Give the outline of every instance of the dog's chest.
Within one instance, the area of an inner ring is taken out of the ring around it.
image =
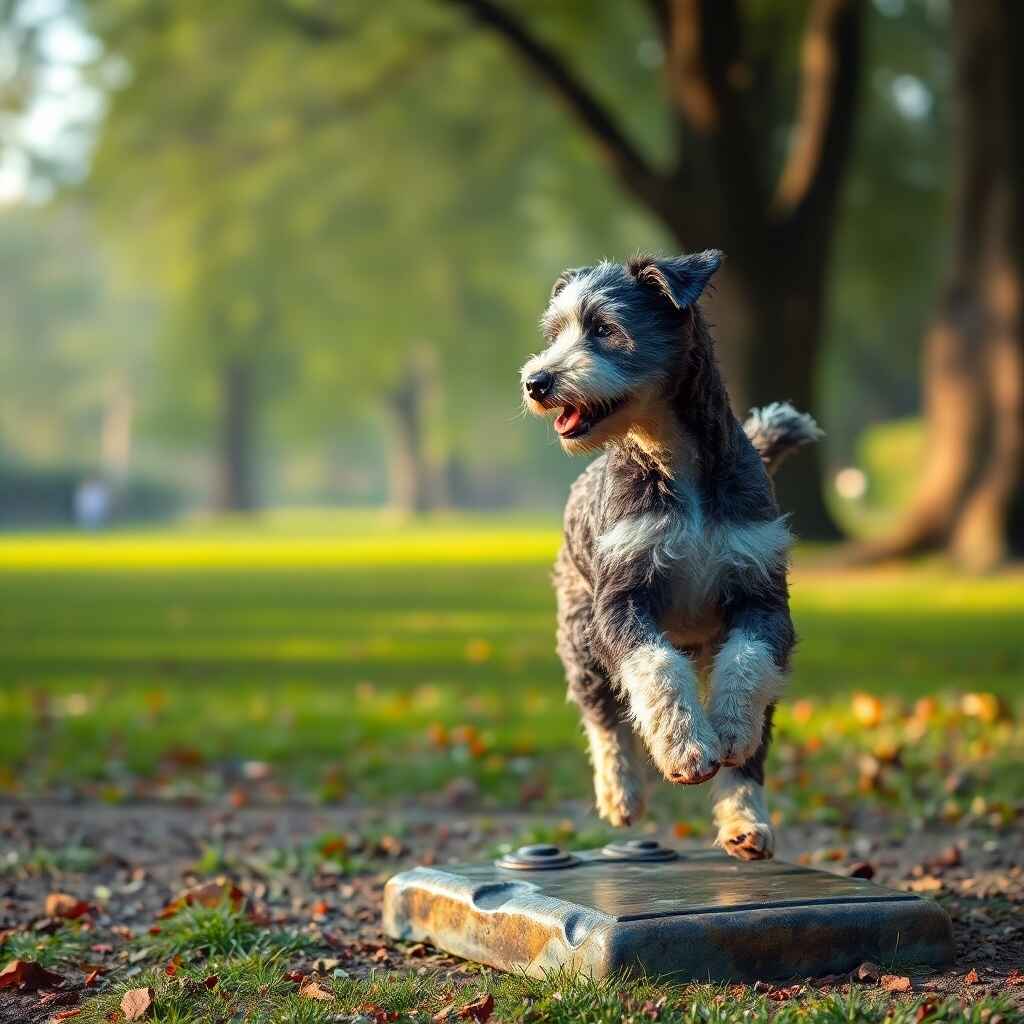
[[[725,588],[754,592],[763,588],[786,563],[791,537],[782,518],[747,522],[733,522],[707,517],[697,496],[688,493],[676,508],[625,517],[600,534],[597,544],[604,565],[632,563],[634,568],[645,569],[647,577],[668,583],[669,607],[665,610],[663,628],[682,637],[690,633],[705,635],[717,629],[718,611]]]

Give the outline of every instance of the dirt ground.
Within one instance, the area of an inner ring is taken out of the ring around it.
[[[500,843],[514,842],[540,820],[537,815],[480,816],[418,811],[377,813],[300,807],[194,808],[161,804],[122,806],[0,802],[0,937],[53,934],[60,924],[46,913],[47,896],[58,891],[90,904],[80,965],[55,969],[66,979],[56,998],[41,1006],[39,994],[0,993],[0,1022],[44,1020],[97,989],[83,987],[88,971],[99,967],[99,978],[123,977],[153,964],[146,952],[147,935],[159,936],[161,910],[187,887],[218,876],[228,876],[244,894],[252,917],[266,926],[298,928],[315,941],[320,952],[290,956],[290,966],[327,958],[355,978],[386,968],[440,972],[455,979],[473,974],[475,967],[423,946],[396,948],[379,930],[383,882],[391,873],[416,863],[440,863],[490,857]],[[878,882],[938,899],[952,917],[957,947],[956,964],[944,972],[914,978],[914,991],[973,998],[998,992],[1024,1008],[1024,821],[1000,833],[948,829],[892,840],[882,828],[849,836],[821,827],[790,828],[781,834],[779,856],[841,874],[856,871]],[[707,845],[681,841],[664,832],[659,838],[678,847]],[[334,844],[341,862],[321,856],[326,844]],[[594,823],[569,811],[576,830]],[[845,978],[828,980],[833,987],[852,984]],[[546,822],[556,829],[565,816]]]

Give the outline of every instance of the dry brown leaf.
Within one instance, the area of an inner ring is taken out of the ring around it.
[[[211,990],[217,986],[219,982],[219,976],[215,975],[211,975],[204,979],[203,984],[208,990]]]
[[[1018,969],[1013,969],[1007,977],[1005,982],[1009,985],[1014,986],[1024,985],[1024,972]]]
[[[6,965],[0,973],[0,989],[16,988],[22,991],[35,991],[41,988],[53,988],[61,985],[64,981],[61,976],[47,970],[35,961],[13,960]]]
[[[66,919],[76,919],[89,912],[89,904],[68,894],[59,892],[53,892],[48,895],[45,902],[45,912],[47,916]]]
[[[487,1021],[493,1012],[494,1004],[493,996],[489,993],[485,993],[474,1000],[458,1009],[458,1017],[463,1020],[473,1020],[482,1023]]]
[[[81,1014],[82,1010],[79,1008],[71,1008],[59,1012],[53,1015],[51,1019],[52,1022],[60,1022],[71,1019]]]
[[[150,1015],[153,1008],[154,992],[152,988],[147,987],[129,990],[123,997],[120,1005],[126,1021],[140,1020]]]
[[[85,987],[91,987],[95,985],[101,974],[101,969],[97,968],[88,972],[86,975],[83,983]]]
[[[171,917],[188,906],[201,906],[207,908],[215,908],[228,901],[234,910],[238,910],[244,901],[244,893],[227,878],[221,877],[214,880],[186,889],[163,908],[158,917],[163,918]]]
[[[980,983],[980,979],[976,969],[972,968],[964,977],[964,983],[972,985]]]
[[[883,975],[881,979],[882,986],[886,991],[893,992],[908,992],[912,990],[912,983],[910,978],[906,976],[888,975]]]
[[[433,1015],[432,1020],[433,1024],[445,1024],[456,1010],[456,1003],[450,1003]]]
[[[325,987],[315,978],[309,977],[301,983],[298,994],[300,998],[322,1001],[331,1001],[334,997],[333,993],[329,989]]]
[[[927,875],[911,881],[909,885],[910,890],[916,892],[933,892],[943,889],[943,883],[941,879],[934,876]]]

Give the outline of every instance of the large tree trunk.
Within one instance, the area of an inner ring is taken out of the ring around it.
[[[439,494],[439,481],[428,440],[428,427],[431,411],[436,402],[437,379],[436,353],[424,346],[415,348],[410,354],[397,385],[389,397],[392,439],[390,453],[390,497],[392,509],[405,516],[427,513],[437,507]]]
[[[1024,333],[1022,329],[1022,291],[1024,287],[1024,131],[1019,118],[1024,100],[1024,73],[1021,69],[1022,14],[1017,0],[956,0],[953,6],[952,36],[955,76],[954,146],[957,158],[954,185],[954,232],[952,262],[936,321],[925,339],[924,381],[927,451],[921,479],[906,514],[889,537],[853,550],[855,560],[878,560],[944,547],[967,570],[981,572],[998,566],[1021,540],[1020,512],[1024,495]]]
[[[780,173],[767,163],[781,125],[771,117],[778,104],[763,102],[765,95],[779,92],[784,74],[763,74],[744,43],[747,17],[739,0],[648,0],[665,49],[665,89],[679,146],[674,164],[664,171],[650,164],[587,85],[509,4],[490,0],[448,0],[470,10],[479,21],[500,36],[560,98],[590,137],[624,190],[654,215],[684,249],[723,248],[730,259],[718,276],[719,296],[708,303],[736,412],[743,413],[749,404],[788,399],[821,417],[815,402],[827,265],[836,222],[836,202],[847,160],[856,106],[865,0],[813,0],[809,5],[801,55],[801,87],[788,156]],[[790,464],[779,481],[780,497],[801,536],[818,539],[839,535],[824,502],[820,455],[803,455]]]
[[[216,489],[216,504],[219,511],[235,513],[252,511],[256,505],[253,471],[254,419],[253,368],[242,358],[237,357],[228,361],[221,369],[220,384],[220,415],[219,444]]]

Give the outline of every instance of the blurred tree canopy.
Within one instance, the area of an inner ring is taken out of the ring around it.
[[[75,74],[106,97],[90,174],[82,188],[59,190],[61,208],[77,228],[96,301],[77,327],[111,352],[87,366],[62,345],[41,379],[75,379],[77,387],[133,405],[144,452],[217,453],[216,492],[224,507],[251,507],[264,495],[329,492],[329,479],[373,478],[367,494],[388,486],[394,502],[412,509],[452,501],[555,500],[578,467],[562,459],[539,424],[519,425],[515,371],[536,341],[536,317],[560,268],[636,250],[723,245],[732,257],[710,308],[740,410],[748,399],[787,397],[815,408],[829,432],[828,464],[849,460],[865,425],[918,409],[920,338],[950,244],[948,233],[950,92],[949,19],[944,5],[927,0],[699,4],[681,1],[607,5],[395,0],[379,7],[278,0],[254,7],[235,0],[53,0],[52,9],[82,26]],[[784,243],[782,194],[810,196],[825,151],[835,152],[804,243]],[[60,249],[59,221],[41,209],[10,209],[0,223],[25,220]],[[840,143],[802,163],[809,125],[827,129],[841,113]],[[815,505],[822,481],[793,464],[789,482]],[[23,32],[14,40],[20,68],[31,68],[40,48]],[[115,416],[106,398],[92,409],[95,431]],[[81,172],[49,173],[41,161],[38,180],[61,184]],[[107,382],[125,352],[131,369],[116,387]],[[716,113],[710,130],[699,114],[705,100]],[[825,98],[825,112],[806,109],[814,95]],[[7,329],[20,346],[33,332]],[[551,59],[570,79],[553,82]],[[656,178],[663,195],[642,194]]]

